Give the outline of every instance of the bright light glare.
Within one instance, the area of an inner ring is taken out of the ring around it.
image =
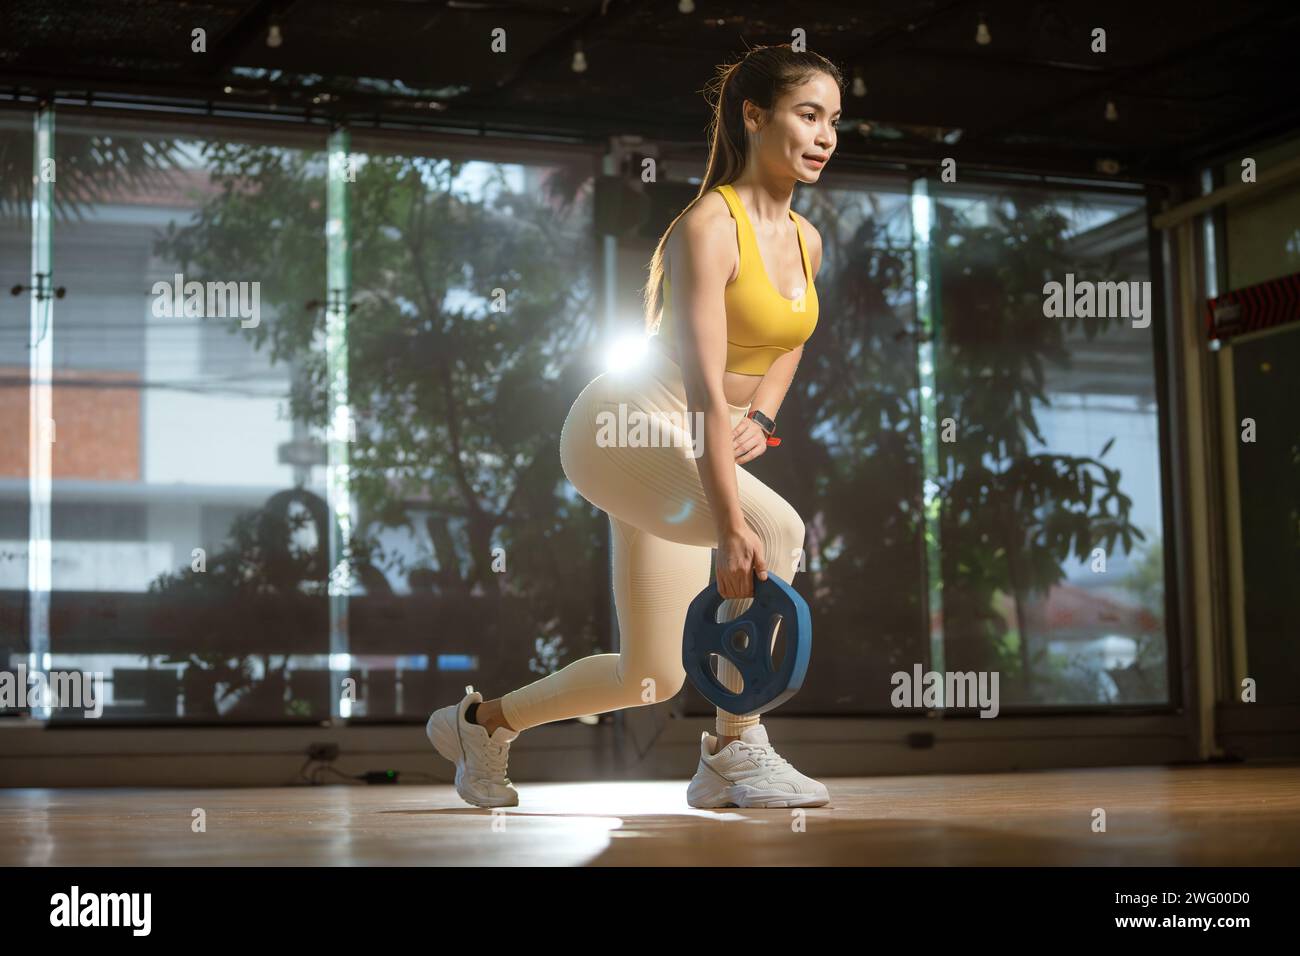
[[[644,334],[636,333],[622,336],[614,341],[607,349],[605,355],[605,368],[612,372],[622,372],[632,369],[644,362],[648,351],[648,339]]]

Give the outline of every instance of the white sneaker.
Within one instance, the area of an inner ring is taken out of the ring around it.
[[[459,704],[450,705],[434,711],[426,725],[426,735],[438,753],[456,765],[455,786],[458,794],[469,803],[481,807],[517,806],[519,802],[518,792],[506,775],[509,743],[520,734],[501,726],[489,737],[485,727],[465,720],[465,712],[472,703],[482,703],[482,695],[467,685],[466,696]]]
[[[829,793],[824,785],[800,773],[774,751],[768,740],[765,726],[759,724],[745,730],[738,740],[732,741],[715,755],[710,753],[718,738],[702,731],[700,763],[688,789],[688,805],[697,808],[732,807],[747,808],[813,807],[829,803]]]

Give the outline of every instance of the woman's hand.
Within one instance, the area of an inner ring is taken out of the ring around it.
[[[744,464],[764,454],[767,448],[766,439],[767,435],[755,420],[751,418],[744,418],[733,428],[733,451],[738,465]]]
[[[754,596],[753,583],[755,573],[762,581],[768,578],[762,541],[747,524],[743,528],[723,533],[719,539],[716,566],[716,575],[718,591],[723,598],[745,598]]]

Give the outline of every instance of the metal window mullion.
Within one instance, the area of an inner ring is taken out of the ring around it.
[[[331,718],[338,720],[351,716],[350,700],[341,693],[342,682],[351,668],[349,629],[349,600],[354,578],[350,545],[353,531],[354,513],[351,488],[349,444],[354,428],[351,415],[347,345],[348,304],[350,300],[350,238],[351,228],[348,204],[350,132],[346,126],[336,126],[330,133],[327,150],[326,284],[326,337],[328,424],[327,437],[327,497],[330,510],[328,595],[329,605],[329,654]]]
[[[34,135],[31,220],[32,245],[30,286],[29,391],[29,471],[28,588],[31,611],[28,621],[28,675],[47,674],[51,666],[49,622],[52,579],[52,530],[51,525],[53,421],[52,406],[52,378],[54,301],[52,267],[52,207],[54,192],[53,160],[54,107],[47,101],[42,103],[33,116]],[[52,714],[48,698],[32,710],[32,717],[48,720]]]
[[[917,335],[916,361],[917,368],[919,423],[923,465],[922,486],[922,511],[928,603],[926,615],[930,646],[930,669],[943,673],[945,667],[943,608],[943,582],[941,556],[938,439],[937,395],[934,362],[934,275],[931,258],[931,231],[934,219],[934,209],[925,178],[919,177],[912,182],[911,194],[913,273]],[[941,682],[939,692],[942,699],[943,686]],[[941,699],[940,707],[948,703]]]

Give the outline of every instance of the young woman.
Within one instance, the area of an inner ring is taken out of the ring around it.
[[[456,791],[474,806],[517,806],[519,796],[506,775],[508,745],[521,731],[539,724],[668,700],[686,681],[680,655],[687,605],[709,582],[713,548],[717,550],[717,587],[724,601],[718,620],[732,620],[753,604],[753,575],[765,579],[769,569],[789,583],[798,569],[805,525],[793,507],[741,467],[761,455],[819,312],[814,280],[823,251],[818,231],[790,209],[794,182],[815,183],[835,149],[843,83],[839,70],[822,56],[781,46],[756,47],[737,63],[719,69],[708,166],[699,194],[668,227],[652,258],[644,312],[651,339],[647,362],[627,372],[605,372],[588,384],[575,401],[562,427],[560,453],[565,474],[584,498],[608,513],[613,531],[613,585],[621,638],[621,653],[592,655],[488,702],[470,686],[461,702],[433,712],[426,731],[438,752],[456,763]],[[807,807],[827,804],[827,788],[795,770],[773,750],[757,715],[737,715],[717,710],[715,736],[702,732],[700,762],[687,794],[691,807]],[[657,443],[609,442],[611,431],[597,423],[620,420],[620,405],[627,417],[654,416],[660,437]],[[717,659],[717,676],[734,692],[743,686],[730,661]]]

